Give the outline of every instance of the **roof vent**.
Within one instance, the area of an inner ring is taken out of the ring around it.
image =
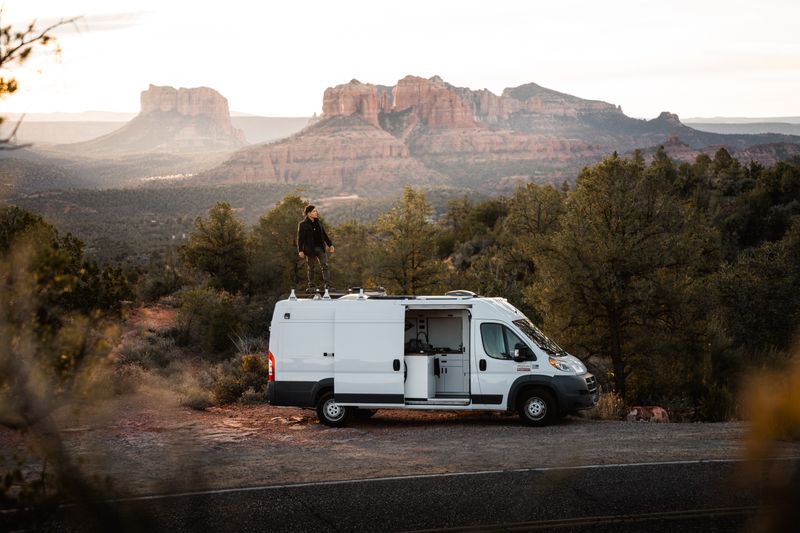
[[[471,291],[467,290],[453,290],[445,293],[446,296],[459,297],[473,298],[478,296],[477,294]]]

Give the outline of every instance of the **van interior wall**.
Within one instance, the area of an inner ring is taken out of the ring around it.
[[[418,353],[422,352],[435,353],[465,353],[469,344],[469,320],[467,310],[410,310],[406,312],[405,331],[405,344],[407,353]]]

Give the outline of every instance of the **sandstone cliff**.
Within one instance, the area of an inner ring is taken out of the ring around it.
[[[398,183],[420,185],[443,183],[447,177],[427,168],[411,156],[407,145],[358,116],[340,116],[318,122],[294,136],[274,143],[247,148],[237,152],[219,167],[205,173],[199,180],[217,183],[260,182],[310,184],[347,192],[371,190],[395,190]]]
[[[151,85],[141,93],[141,112],[121,128],[99,138],[69,146],[89,155],[108,155],[149,152],[195,152],[229,150],[247,145],[243,132],[232,125],[227,100],[215,90],[205,87],[186,89]]]
[[[548,184],[574,179],[580,169],[599,160],[614,151],[623,153],[664,143],[678,137],[691,151],[722,144],[733,150],[743,150],[756,144],[800,141],[787,136],[722,135],[698,131],[683,125],[675,114],[665,113],[650,121],[627,117],[619,106],[557,92],[532,83],[504,90],[499,96],[485,89],[477,90],[453,86],[436,76],[429,79],[408,75],[391,87],[352,81],[325,90],[321,120],[292,137],[275,143],[246,149],[203,177],[220,182],[257,181],[308,183],[343,191],[363,191],[397,189],[408,183],[444,183],[457,186],[502,188],[526,179]]]
[[[243,133],[232,126],[227,99],[213,89],[202,87],[189,89],[183,88],[176,89],[168,86],[155,86],[151,84],[148,90],[141,92],[141,108],[140,115],[146,115],[152,113],[167,113],[174,112],[181,116],[188,117],[202,117],[208,119],[223,133],[240,143],[245,143]]]

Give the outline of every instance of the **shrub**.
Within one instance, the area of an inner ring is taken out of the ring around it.
[[[111,377],[111,389],[115,395],[129,394],[136,391],[144,380],[144,375],[145,370],[139,364],[127,364],[116,366]]]
[[[164,337],[152,332],[146,332],[143,336],[134,338],[123,345],[119,353],[119,362],[123,364],[129,364],[133,363],[141,365],[144,368],[152,370],[163,369],[167,367],[172,363],[180,358],[181,354],[175,344],[175,340],[168,337]]]
[[[195,410],[203,411],[213,405],[212,398],[208,391],[203,390],[199,388],[194,388],[185,392],[181,398],[180,403],[181,406],[188,407]]]
[[[241,316],[242,336],[245,337],[267,338],[272,315],[277,298],[269,297],[254,296],[248,302]],[[265,345],[263,348],[259,347],[248,350],[239,350],[239,353],[253,353],[267,350]]]
[[[253,403],[266,400],[268,364],[267,359],[262,355],[246,354],[234,357],[230,360],[218,365],[212,390],[215,402],[220,405],[238,402]]]
[[[144,275],[140,277],[136,286],[136,291],[138,299],[146,302],[155,301],[172,294],[181,289],[185,282],[176,269],[174,264],[152,264],[148,272]]]
[[[243,387],[240,381],[237,377],[229,375],[221,375],[216,381],[214,385],[213,392],[215,403],[219,405],[234,403],[238,400],[245,389]]]
[[[604,420],[620,420],[624,418],[627,412],[623,399],[616,392],[600,392],[596,407],[588,412],[589,417],[593,419]]]
[[[266,390],[268,382],[268,361],[265,356],[250,354],[241,356],[241,361],[242,381],[245,387],[252,388],[256,390]]]
[[[198,343],[206,354],[217,354],[225,352],[233,348],[233,339],[240,331],[242,313],[244,306],[242,298],[225,292],[207,288],[186,290],[181,295],[181,305],[178,315],[176,328],[178,344],[186,345]]]
[[[736,417],[736,403],[734,394],[727,388],[713,383],[706,392],[705,396],[701,399],[698,411],[698,415],[701,420],[712,422],[721,422],[728,421]]]
[[[266,390],[262,392],[257,392],[254,388],[250,387],[243,392],[240,399],[241,403],[249,405],[252,404],[264,403],[267,399]]]
[[[268,339],[264,337],[247,335],[243,336],[236,335],[232,341],[236,349],[237,355],[242,355],[258,353],[266,353],[268,350]]]

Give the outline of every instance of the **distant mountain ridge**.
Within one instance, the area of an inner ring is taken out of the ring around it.
[[[111,115],[93,114],[75,114],[72,121],[63,116],[50,121],[48,115],[38,115],[33,121],[26,115],[17,132],[17,142],[37,145],[46,144],[72,144],[91,140],[109,134],[123,127],[127,121],[133,119],[135,115],[123,120],[83,120],[95,117],[111,118]],[[303,129],[312,120],[308,117],[266,117],[240,114],[231,116],[231,122],[234,128],[242,130],[248,143],[255,144],[273,141],[287,137]],[[8,136],[16,124],[12,118],[0,125],[0,136]]]
[[[731,134],[735,135],[742,134],[754,135],[775,133],[789,135],[800,135],[800,123],[778,122],[749,122],[735,123],[713,122],[698,122],[690,124],[692,128],[702,131],[723,134]]]
[[[800,143],[800,137],[775,134],[757,135],[723,135],[700,131],[684,125],[676,115],[666,112],[651,121],[627,117],[617,105],[595,100],[587,100],[532,84],[506,89],[498,96],[489,91],[456,87],[435,76],[429,79],[408,75],[393,86],[374,85],[354,80],[325,90],[321,120],[289,138],[271,144],[245,148],[232,155],[224,164],[200,175],[204,182],[234,183],[245,182],[303,183],[322,186],[349,193],[399,188],[408,183],[430,183],[471,187],[506,188],[522,179],[551,184],[574,179],[580,169],[615,151],[624,152],[655,146],[675,138],[695,150],[708,146],[728,146],[732,152],[761,144]]]
[[[685,119],[684,122],[688,124],[702,123],[717,124],[738,124],[761,123],[777,123],[800,124],[800,116],[789,116],[785,117],[693,117]]]

